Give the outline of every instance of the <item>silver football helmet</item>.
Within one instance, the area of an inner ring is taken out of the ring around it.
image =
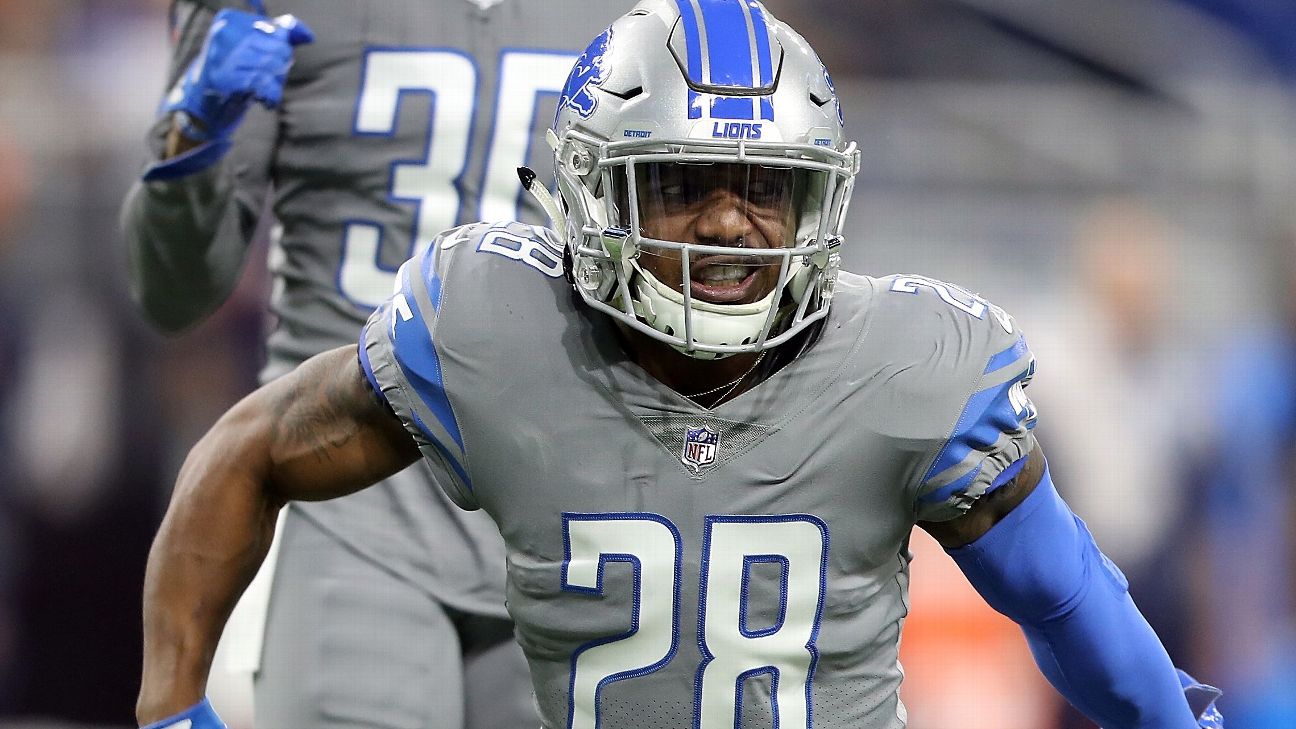
[[[550,142],[554,149],[561,211],[550,200],[548,207],[566,241],[572,282],[586,304],[692,356],[706,360],[776,347],[827,314],[838,269],[842,227],[859,159],[855,144],[844,141],[842,111],[827,70],[804,39],[753,0],[644,0],[595,39],[574,66],[562,94]]]

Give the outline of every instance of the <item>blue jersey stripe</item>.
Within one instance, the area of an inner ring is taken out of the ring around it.
[[[1028,353],[1029,349],[1024,338],[1020,336],[1013,345],[991,357],[983,373],[986,374],[996,371],[1012,364]]]
[[[975,480],[981,470],[981,464],[959,479],[939,489],[920,497],[919,501],[928,504],[942,503],[954,496],[967,490]],[[1027,458],[1021,458],[1010,465],[998,474],[987,488],[985,494],[991,493],[1009,481],[1021,472],[1027,462]]]
[[[974,482],[981,470],[983,464],[978,465],[956,480],[947,485],[922,496],[918,501],[929,504],[943,503],[953,496],[967,490]]]
[[[471,482],[465,470],[461,464],[448,449],[439,442],[436,438],[432,436],[429,429],[425,423],[414,412],[413,416],[415,423],[442,456],[446,462],[460,479],[464,486],[470,492],[473,490]]]
[[[398,313],[392,310],[391,301],[383,305],[385,311],[381,311],[381,315],[365,325],[360,338],[359,355],[361,365],[366,377],[376,393],[385,400],[387,399],[374,373],[366,345],[370,327],[373,321],[385,322],[392,321],[392,317],[399,317]],[[434,445],[445,461],[459,477],[466,488],[471,491],[471,483],[461,463],[441,442],[416,412],[409,412],[415,424],[426,440]],[[400,363],[399,355],[397,355],[398,366],[419,392],[422,399],[435,413],[436,410],[423,395],[423,391],[411,376],[409,370]],[[461,437],[451,413],[451,424],[447,429],[462,450]],[[438,421],[444,417],[437,412]],[[436,370],[439,372],[439,361]]]
[[[752,69],[751,36],[742,2],[734,0],[725,1],[701,0],[700,4],[707,43],[709,63],[709,83],[713,85],[754,88]]]
[[[463,447],[462,437],[444,386],[439,356],[416,302],[411,301],[408,310],[413,316],[408,320],[403,319],[400,312],[391,312],[393,324],[392,332],[393,350],[398,364],[415,391],[462,451]]]
[[[1002,434],[1012,434],[1024,427],[1028,429],[1035,423],[1028,419],[1028,413],[1018,413],[1009,397],[1009,390],[1026,376],[1024,372],[1016,378],[1000,385],[974,394],[969,399],[958,420],[954,431],[937,458],[923,478],[925,482],[960,463],[975,450],[988,451],[998,440]]]
[[[423,281],[427,282],[428,297],[435,311],[439,311],[441,294],[441,281],[435,271],[437,247],[434,245],[422,254],[422,264],[420,268]],[[402,281],[403,290],[410,290],[409,281]]]

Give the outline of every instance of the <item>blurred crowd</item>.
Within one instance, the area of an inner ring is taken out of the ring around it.
[[[823,54],[843,98],[848,130],[865,151],[846,251],[846,268],[865,273],[918,272],[958,282],[1014,312],[1039,360],[1032,393],[1040,410],[1040,436],[1060,488],[1131,582],[1135,598],[1181,665],[1227,691],[1221,706],[1234,729],[1288,728],[1296,710],[1296,409],[1296,5],[1262,0],[1077,0],[1066,3],[1024,3],[1005,0],[769,0],[771,9],[800,29]],[[264,327],[265,266],[252,264],[230,302],[200,328],[170,340],[150,331],[130,302],[116,214],[122,196],[144,160],[143,137],[160,97],[167,47],[166,0],[45,0],[40,3],[0,2],[0,512],[0,727],[34,721],[130,726],[140,655],[139,599],[145,555],[181,458],[217,415],[254,385]],[[903,649],[912,729],[1037,729],[1083,727],[1043,682],[1014,626],[988,610],[931,540],[915,534],[912,603]]]
[[[139,668],[141,569],[181,457],[217,415],[253,385],[261,326],[261,294],[249,289],[238,294],[215,320],[183,338],[168,341],[150,331],[129,301],[117,217],[121,198],[141,165],[143,132],[157,106],[167,53],[166,1],[51,1],[38,3],[0,2],[0,304],[0,536],[0,717],[47,717],[92,724],[130,725]]]

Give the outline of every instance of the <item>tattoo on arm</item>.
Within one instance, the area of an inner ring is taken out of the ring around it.
[[[354,346],[322,354],[301,366],[270,405],[278,414],[271,427],[272,457],[276,465],[273,481],[277,491],[286,498],[311,499],[329,498],[362,488],[410,464],[420,456],[416,445],[392,411],[374,393],[358,363]]]
[[[350,429],[337,432],[337,424],[349,420],[353,417],[347,406],[354,400],[345,389],[346,383],[337,383],[333,376],[295,378],[290,389],[284,394],[280,403],[287,417],[275,421],[272,433],[275,442],[299,443],[309,448],[321,459],[326,459],[330,448],[343,447],[355,434]]]

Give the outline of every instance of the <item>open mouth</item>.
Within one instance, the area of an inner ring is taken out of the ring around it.
[[[739,303],[750,303],[758,299],[763,292],[756,291],[761,272],[771,264],[752,264],[750,260],[732,256],[711,256],[700,259],[690,266],[690,292],[692,297],[712,303],[726,304]]]

